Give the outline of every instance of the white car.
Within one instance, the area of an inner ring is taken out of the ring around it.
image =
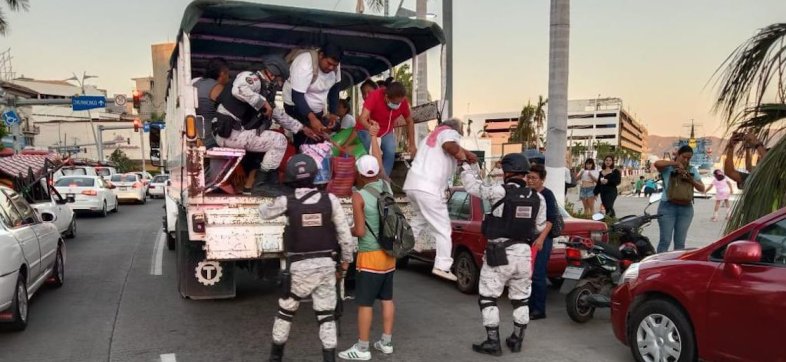
[[[150,182],[148,190],[148,194],[153,198],[159,197],[162,198],[165,196],[165,189],[166,183],[169,178],[169,175],[156,175]]]
[[[69,176],[96,176],[98,175],[95,168],[91,166],[65,166],[53,173],[52,177],[55,181],[62,177]]]
[[[56,217],[50,222],[54,223],[61,235],[69,239],[75,237],[77,228],[76,223],[76,219],[73,211],[67,203],[67,199],[63,196],[53,192],[51,196],[51,200],[47,202],[38,202],[31,205],[39,212],[47,212],[52,214]]]
[[[41,220],[56,221],[56,215],[42,210],[39,216],[29,204],[18,194],[6,187],[0,187],[0,323],[7,323],[9,328],[22,331],[27,325],[29,309],[29,298],[33,296],[46,281],[54,287],[61,287],[64,282],[65,245],[55,225],[51,222],[46,222]]]
[[[134,173],[128,173],[126,174],[121,174],[113,175],[110,180],[111,184],[116,187],[113,191],[117,198],[123,200],[134,200],[144,204],[146,201],[146,188],[139,176]]]
[[[95,168],[97,175],[103,177],[105,181],[106,180],[110,180],[111,176],[117,174],[117,172],[115,168],[110,166],[97,166]]]
[[[66,176],[57,180],[54,185],[56,190],[64,197],[69,200],[71,209],[75,211],[85,211],[98,212],[104,217],[107,215],[108,211],[117,212],[119,203],[117,197],[112,191],[113,186],[104,181],[102,177],[98,176]]]

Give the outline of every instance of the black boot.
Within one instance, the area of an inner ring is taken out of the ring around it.
[[[323,362],[335,362],[336,352],[336,348],[331,348],[333,349],[323,349]]]
[[[487,333],[487,339],[479,344],[473,344],[472,347],[473,351],[480,353],[498,356],[502,356],[502,351],[499,336],[499,327],[486,327]]]
[[[257,170],[254,184],[252,194],[256,196],[271,197],[277,197],[283,195],[284,193],[279,184],[277,170]]]
[[[506,338],[506,344],[512,352],[516,353],[521,351],[523,339],[527,325],[523,324],[515,323],[514,321],[514,330],[510,337]]]
[[[270,355],[269,362],[281,362],[283,357],[284,348],[284,344],[280,344],[273,343],[271,349]]]

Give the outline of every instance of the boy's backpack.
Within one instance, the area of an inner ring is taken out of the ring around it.
[[[408,222],[403,213],[397,204],[392,194],[386,191],[380,192],[370,187],[366,187],[363,189],[377,199],[377,207],[379,214],[379,219],[380,227],[375,233],[366,222],[366,226],[372,234],[377,240],[382,249],[388,254],[397,258],[401,258],[407,255],[414,248],[415,242],[414,234]]]
[[[669,179],[669,184],[667,193],[668,201],[677,205],[691,205],[693,201],[694,189],[692,183],[686,180],[675,171],[673,171]]]
[[[304,53],[309,53],[311,57],[312,71],[312,75],[311,84],[315,83],[318,78],[319,72],[319,48],[295,48],[288,52],[285,57],[286,62],[291,65],[294,60],[300,55]],[[340,66],[334,71],[338,77],[340,73]]]

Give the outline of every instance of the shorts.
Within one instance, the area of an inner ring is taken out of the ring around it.
[[[357,305],[369,307],[373,306],[375,300],[392,300],[393,294],[393,281],[394,271],[382,274],[362,271],[358,271],[356,276],[355,299]]]
[[[585,199],[594,198],[595,196],[594,191],[594,187],[584,187],[580,188],[580,199]]]

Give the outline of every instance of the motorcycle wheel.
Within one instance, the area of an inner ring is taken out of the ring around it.
[[[569,316],[572,320],[578,323],[585,323],[593,318],[595,309],[595,307],[591,306],[587,300],[590,295],[596,293],[595,288],[587,284],[586,284],[572,290],[572,291],[567,294],[566,299],[566,309]]]

